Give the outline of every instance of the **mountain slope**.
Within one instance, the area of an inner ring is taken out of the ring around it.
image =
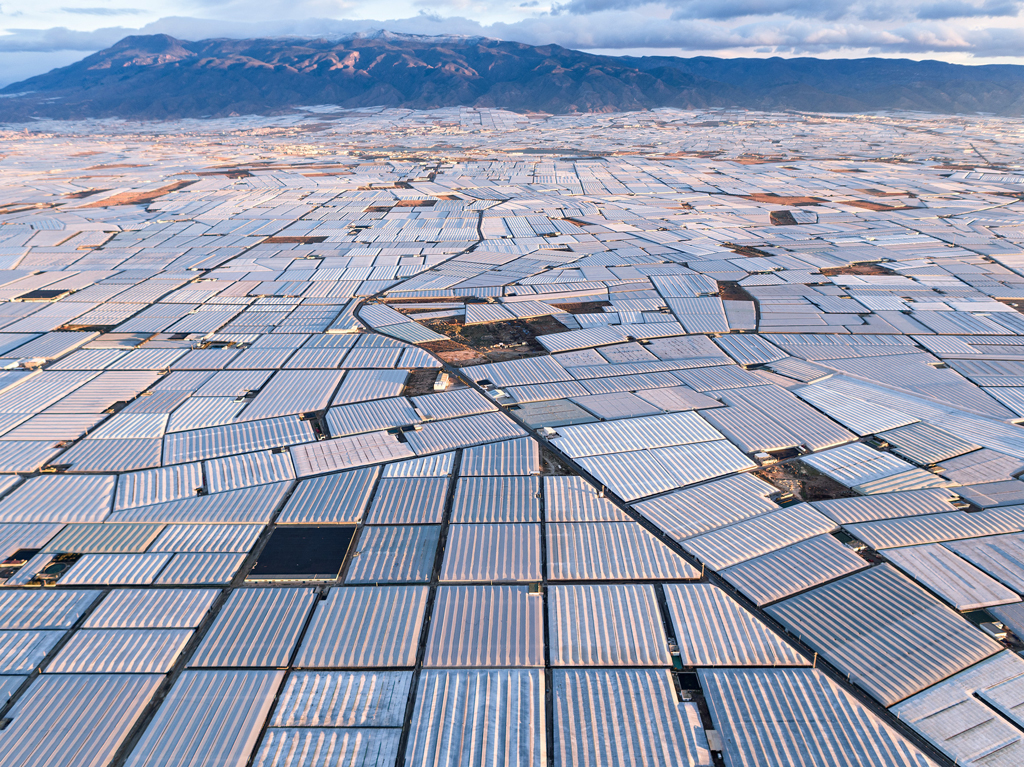
[[[1014,115],[1024,114],[1024,67],[965,67],[938,63],[872,59],[837,61],[806,59],[735,60],[661,57],[634,58],[598,56],[555,46],[533,46],[484,38],[425,37],[379,33],[338,40],[283,38],[279,39],[182,41],[165,35],[132,36],[75,64],[12,85],[0,91],[0,120],[17,121],[44,117],[65,119],[107,117],[154,119],[277,113],[301,105],[334,104],[344,107],[391,106],[419,109],[452,106],[483,106],[556,113],[621,111],[661,107],[739,106],[748,108],[859,111],[878,109],[915,109],[938,112],[981,111]]]

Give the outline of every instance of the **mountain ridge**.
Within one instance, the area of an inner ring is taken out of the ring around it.
[[[407,35],[382,30],[333,38],[283,38],[180,40],[167,35],[131,36],[74,64],[0,89],[0,121],[17,122],[42,118],[73,119],[109,117],[159,119],[281,113],[300,106],[333,104],[344,107],[390,106],[420,109],[457,106],[498,107],[519,111],[559,113],[628,111],[661,107],[696,108],[718,107],[835,112],[914,110],[941,113],[983,112],[1011,116],[1024,115],[1024,66],[1002,65],[969,66],[895,59],[740,59],[601,56],[552,45],[536,46],[482,37]]]

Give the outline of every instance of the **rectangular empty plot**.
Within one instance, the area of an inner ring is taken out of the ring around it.
[[[582,477],[574,475],[570,476],[544,476],[545,516],[548,522],[584,522],[631,521],[630,517],[609,500],[601,495],[598,489]]]
[[[541,556],[541,526],[537,524],[454,524],[449,527],[444,557],[439,580],[446,582],[514,582],[537,581],[542,579]]]
[[[46,675],[35,680],[6,716],[11,720],[0,736],[0,766],[5,767],[24,767],[28,765],[46,765],[50,767],[98,767],[109,763],[141,715],[162,680],[162,676],[149,674],[131,674],[115,675],[84,674],[80,675]]]
[[[387,586],[383,587],[343,587],[331,589],[327,599],[319,602],[293,666],[303,668],[413,667],[425,614],[428,590],[427,586]]]
[[[551,666],[669,666],[671,662],[661,613],[653,585],[592,585],[553,586],[549,589],[548,608]]]
[[[112,591],[90,615],[83,628],[194,628],[198,626],[220,592],[215,589],[123,589]]]
[[[847,692],[815,669],[703,669],[698,672],[715,727],[721,736],[725,761],[731,767],[791,767],[795,765],[828,765],[832,767],[932,767],[934,762]]]
[[[438,588],[423,666],[428,667],[538,667],[544,666],[543,605],[539,595],[530,595],[526,586],[442,586]]]
[[[315,599],[315,590],[307,588],[249,588],[234,590],[190,661],[190,667],[286,667]]]
[[[366,524],[439,524],[442,519],[449,480],[445,478],[386,478],[380,480],[373,502],[366,518]]]
[[[403,525],[399,526],[365,526],[353,553],[345,583],[358,584],[410,582],[426,582],[430,580],[436,555],[440,532],[440,525]]]
[[[461,476],[501,476],[538,474],[540,470],[539,447],[535,439],[527,437],[466,448],[463,453],[460,469]]]
[[[722,590],[714,585],[701,583],[697,584],[665,584],[665,594],[683,665],[693,667],[716,666],[808,666],[808,661],[752,614],[745,610]]]
[[[406,764],[410,767],[482,767],[502,764],[538,767],[547,763],[546,725],[544,711],[545,685],[542,670],[487,669],[483,670],[425,670],[419,681],[414,712],[410,726]]]
[[[451,515],[451,522],[458,523],[523,522],[540,522],[540,483],[537,477],[472,477],[459,479],[456,486]]]
[[[1000,645],[889,566],[881,565],[862,571],[767,607],[771,615],[885,705],[891,705],[999,651]]]
[[[361,520],[380,470],[377,466],[333,474],[300,481],[277,521],[282,524],[313,523],[355,524]]]
[[[227,670],[193,671],[185,670],[179,677],[125,762],[132,767],[184,767],[205,763],[215,754],[218,763],[224,767],[244,767],[258,740],[261,728],[269,713],[286,672],[278,670]]]
[[[275,727],[399,727],[403,726],[412,677],[412,671],[299,671],[291,674],[280,696],[270,726]]]
[[[549,580],[636,580],[659,579],[691,579],[699,577],[699,572],[636,522],[608,522],[604,523],[550,523],[546,526],[547,540],[547,571]]]
[[[709,767],[713,764],[696,703],[679,703],[671,673],[666,669],[558,669],[553,672],[555,766],[560,767],[639,765],[645,767]]]
[[[754,603],[761,606],[867,567],[868,563],[831,535],[820,535],[723,569],[720,574]]]
[[[191,629],[83,629],[76,632],[47,667],[46,673],[154,673],[161,674],[169,672],[193,633]]]

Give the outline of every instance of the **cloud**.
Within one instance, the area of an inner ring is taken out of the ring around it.
[[[553,6],[553,13],[582,16],[607,12],[647,8],[661,8],[673,19],[731,20],[745,18],[769,18],[783,16],[798,19],[877,21],[897,19],[947,20],[957,18],[985,18],[1016,17],[1024,4],[1019,0],[984,0],[978,4],[964,0],[915,0],[895,3],[882,0],[658,0],[570,0]]]
[[[678,2],[675,17],[654,19],[642,9],[606,10],[583,14],[536,14],[516,21],[485,24],[463,16],[418,15],[410,18],[379,20],[303,17],[305,0],[294,0],[296,11],[288,20],[246,21],[175,17],[164,18],[135,29],[117,25],[84,32],[60,27],[45,30],[15,29],[0,37],[0,52],[35,51],[73,51],[92,52],[109,46],[127,35],[164,33],[187,41],[226,36],[232,38],[293,36],[330,38],[381,29],[414,34],[460,34],[513,40],[537,45],[554,44],[585,50],[657,50],[713,52],[722,50],[732,55],[902,55],[947,57],[952,54],[1020,57],[1021,30],[1015,26],[974,27],[940,18],[909,17],[897,20],[855,19],[838,11],[853,0],[816,0],[820,3],[834,2],[832,19],[800,17],[809,6],[807,0],[724,0],[737,14],[754,3],[766,10],[777,7],[778,12],[765,16],[743,16],[744,24],[729,23],[727,18],[697,18],[681,15],[691,6]],[[985,12],[994,13],[1000,3],[1020,0],[982,0],[990,5]],[[960,11],[951,8],[946,11],[966,13],[964,1]],[[960,0],[932,0],[955,3]]]
[[[99,16],[111,16],[132,15],[145,14],[149,12],[143,9],[125,8],[83,7],[79,8],[73,7],[60,8],[63,13]]]

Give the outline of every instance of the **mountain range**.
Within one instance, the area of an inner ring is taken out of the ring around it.
[[[1008,116],[1024,116],[1024,66],[1004,65],[970,66],[896,59],[743,59],[599,56],[554,45],[540,46],[476,37],[399,35],[383,32],[331,40],[303,38],[179,40],[166,35],[131,36],[76,63],[0,89],[0,122],[21,122],[41,118],[73,119],[115,117],[134,119],[161,119],[283,113],[297,106],[331,104],[343,107],[389,106],[421,109],[454,106],[500,107],[512,110],[556,113],[625,111],[663,107],[696,108],[713,107],[834,112],[913,110],[937,113],[989,113]]]

